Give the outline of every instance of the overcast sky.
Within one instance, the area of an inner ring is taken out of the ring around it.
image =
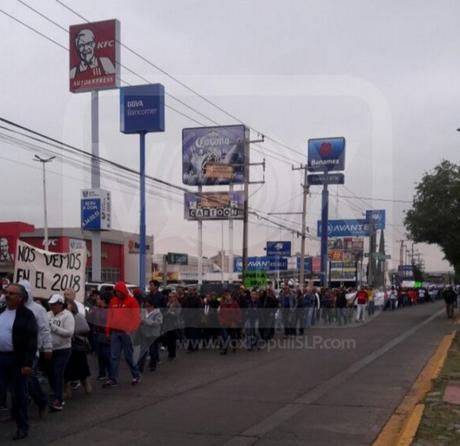
[[[459,1],[320,1],[230,1],[112,1],[64,0],[71,7],[91,21],[119,18],[122,42],[254,128],[296,150],[292,151],[269,140],[251,152],[252,162],[266,158],[265,186],[252,185],[250,206],[264,212],[301,211],[301,173],[291,171],[291,164],[305,163],[308,138],[343,135],[347,141],[345,187],[332,187],[330,218],[357,218],[370,208],[387,210],[386,250],[393,256],[393,264],[399,260],[399,239],[404,238],[403,213],[410,205],[416,181],[443,159],[459,162],[460,88],[456,87],[460,73],[458,18],[460,14]],[[73,94],[68,91],[68,52],[0,13],[2,66],[1,116],[90,151],[90,93]],[[21,220],[42,227],[41,169],[31,159],[39,149],[19,147],[0,138],[3,185],[1,221]],[[183,219],[183,199],[181,193],[149,186],[148,207],[148,232],[155,235],[155,252],[176,251],[196,253],[196,224]],[[60,157],[49,166],[49,226],[79,226],[79,190],[90,186],[89,171]],[[165,133],[147,136],[147,170],[150,175],[181,185],[181,129],[198,125],[167,108]],[[118,91],[107,91],[100,93],[100,123],[101,155],[133,168],[138,168],[138,138],[120,134]],[[232,124],[236,122],[197,97],[142,60],[121,49],[122,63],[151,82],[162,82],[168,92],[220,124]],[[133,182],[113,172],[104,171],[101,186],[113,192],[113,227],[135,232],[138,226],[138,197]],[[67,47],[68,34],[15,0],[2,0],[1,9]],[[262,255],[266,240],[292,239],[297,250],[300,242],[289,233],[250,218],[250,255]],[[83,21],[54,0],[24,1],[65,28]],[[205,255],[213,255],[221,245],[221,222],[204,223]],[[423,254],[428,270],[447,269],[441,252],[436,247],[416,246]],[[314,236],[320,211],[319,188],[313,188],[308,204],[308,224]],[[211,122],[168,97],[166,103],[208,126]],[[122,68],[121,79],[133,84],[146,83]],[[284,216],[289,227],[300,229],[300,215]],[[236,222],[235,250],[240,250],[241,224]],[[310,241],[306,250],[311,254],[319,253],[318,241]],[[254,166],[251,179],[262,180],[262,169]],[[227,227],[224,223],[224,247],[228,248]]]

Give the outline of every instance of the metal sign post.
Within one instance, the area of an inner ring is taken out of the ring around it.
[[[146,225],[145,202],[145,136],[147,135],[143,131],[140,135],[140,239],[139,262],[139,285],[141,290],[145,291],[146,273],[146,267],[145,263],[146,251]]]
[[[202,219],[198,219],[198,283],[200,286],[203,282],[203,267],[202,263],[203,253],[203,223]],[[202,187],[200,184],[198,187],[198,194],[201,195],[202,191]]]
[[[91,168],[91,187],[94,189],[100,189],[100,175],[99,152],[99,97],[97,89],[96,90],[91,91],[91,145],[92,149]],[[92,279],[93,282],[101,282],[101,231],[92,231],[91,255]]]
[[[120,94],[121,132],[128,134],[138,133],[140,140],[140,206],[139,213],[140,217],[139,232],[139,285],[142,290],[145,290],[146,278],[146,214],[145,191],[145,139],[146,133],[153,132],[163,132],[165,127],[164,124],[164,86],[160,84],[143,85],[124,87],[120,89]]]
[[[322,194],[322,204],[321,225],[322,229],[321,238],[321,283],[322,287],[328,287],[328,202],[329,196],[328,185],[324,183]]]

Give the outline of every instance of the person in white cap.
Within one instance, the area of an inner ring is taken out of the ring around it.
[[[50,408],[55,411],[61,411],[63,407],[64,376],[65,370],[71,354],[71,348],[72,338],[75,328],[75,322],[72,313],[65,308],[65,301],[63,296],[59,294],[53,294],[48,302],[51,309],[48,313],[53,347],[52,366],[49,375],[50,384],[53,391],[53,401],[50,405]]]

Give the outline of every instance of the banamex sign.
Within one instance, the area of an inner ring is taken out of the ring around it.
[[[332,138],[308,139],[308,171],[315,171],[328,172],[331,171],[341,171],[345,170],[345,138],[341,137],[336,137]]]

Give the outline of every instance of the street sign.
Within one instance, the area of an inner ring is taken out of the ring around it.
[[[349,220],[328,220],[328,237],[361,237],[369,235],[369,225],[367,220],[361,219],[353,219]],[[320,238],[321,235],[321,220],[318,220],[317,225],[317,233]]]
[[[385,210],[366,210],[366,220],[367,220],[369,224],[373,224],[374,230],[385,230],[386,212]]]
[[[247,271],[244,278],[244,285],[246,288],[263,287],[267,285],[267,273],[264,271]]]
[[[103,21],[79,24],[70,26],[69,31],[69,88],[71,92],[75,93],[106,89],[118,88],[120,80],[120,23],[117,19]]]
[[[344,174],[338,173],[332,173],[328,174],[317,174],[307,175],[307,181],[308,185],[314,185],[337,184],[344,184]]]
[[[110,192],[100,189],[84,189],[81,194],[81,229],[93,231],[110,230],[111,228],[111,197]]]
[[[166,257],[166,262],[171,265],[188,265],[188,256],[187,254],[177,253],[168,253]]]
[[[308,171],[341,171],[345,170],[345,138],[341,137],[337,137],[331,138],[308,139]]]
[[[267,241],[266,251],[266,255],[272,257],[270,256],[283,257],[287,257],[291,256],[291,242],[289,241]]]
[[[313,269],[313,264],[312,266],[313,260],[313,258],[311,257],[304,257],[304,269],[305,273],[309,274],[312,273]],[[300,269],[301,261],[300,257],[296,257],[296,263],[297,269]]]
[[[145,85],[140,85],[124,87],[120,88],[120,126],[121,132],[127,134],[138,133],[161,132],[165,131],[165,93],[163,84],[149,84]]]

